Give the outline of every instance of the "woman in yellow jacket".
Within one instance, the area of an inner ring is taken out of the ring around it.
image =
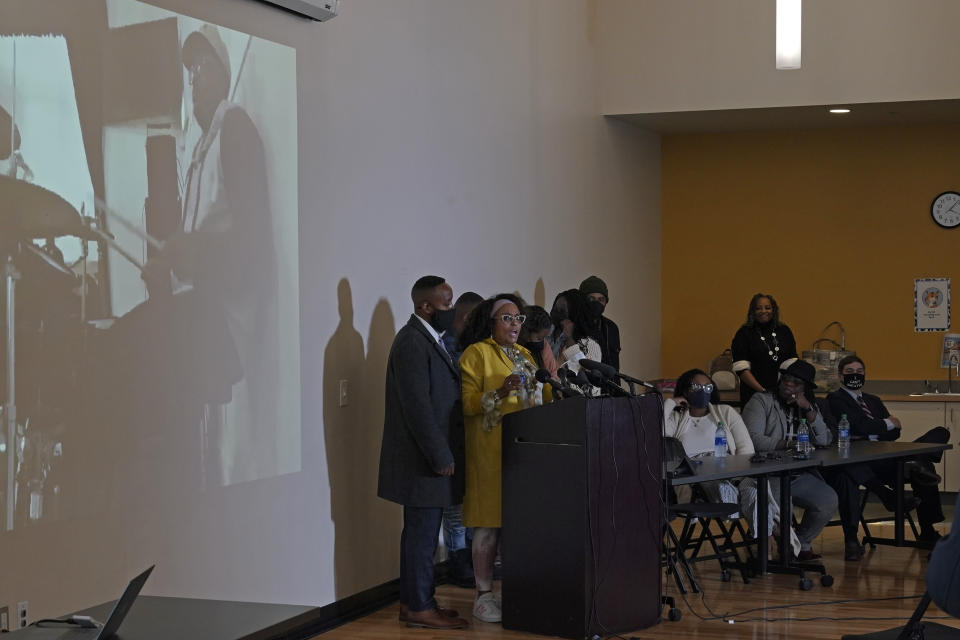
[[[460,359],[462,390],[466,437],[466,489],[463,508],[464,526],[474,527],[472,554],[478,593],[473,612],[474,617],[486,622],[499,622],[501,618],[500,602],[492,592],[493,568],[499,540],[501,523],[501,452],[502,416],[543,402],[543,393],[550,394],[535,379],[536,366],[529,351],[516,342],[525,317],[519,312],[525,305],[522,299],[512,294],[501,294],[483,302],[473,311],[461,345],[466,347]]]

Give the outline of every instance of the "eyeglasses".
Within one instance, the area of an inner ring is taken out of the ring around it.
[[[498,317],[505,324],[510,324],[515,322],[521,326],[525,321],[528,316],[521,314],[513,315],[505,314]]]
[[[714,384],[710,383],[706,384],[692,383],[689,390],[693,392],[704,391],[709,394],[713,392],[714,388]]]

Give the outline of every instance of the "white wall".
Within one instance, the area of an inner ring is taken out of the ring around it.
[[[382,420],[384,363],[394,332],[410,315],[409,289],[414,279],[429,272],[446,276],[457,294],[470,288],[484,294],[516,290],[533,302],[544,294],[548,305],[555,294],[595,272],[610,285],[609,315],[622,326],[624,369],[639,376],[656,375],[659,363],[660,310],[659,138],[599,115],[595,5],[585,0],[344,0],[340,16],[325,25],[304,21],[250,0],[161,0],[162,7],[296,47],[298,68],[301,336],[303,443],[302,472],[218,489],[156,496],[128,510],[75,518],[70,527],[14,531],[0,549],[0,566],[16,580],[0,579],[0,604],[29,598],[35,618],[114,598],[127,579],[150,562],[158,565],[145,590],[149,594],[322,605],[397,577],[400,509],[374,497]],[[337,409],[335,390],[338,379],[350,380],[350,406]]]
[[[960,42],[950,34],[960,17],[960,4],[952,0],[803,0],[802,70],[778,72],[775,68],[775,0],[598,0],[598,26],[602,80],[602,109],[605,114],[640,113],[851,103],[947,99],[960,98],[960,76],[956,72]]]

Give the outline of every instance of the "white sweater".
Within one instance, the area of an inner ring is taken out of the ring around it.
[[[739,413],[728,405],[709,405],[707,415],[700,419],[691,417],[687,408],[677,404],[674,399],[667,399],[664,404],[665,417],[664,424],[664,436],[677,438],[683,443],[688,455],[695,455],[703,450],[701,446],[694,445],[694,440],[698,440],[697,431],[707,430],[711,437],[711,444],[708,450],[712,450],[712,435],[715,431],[718,420],[722,420],[728,434],[727,441],[729,454],[755,454],[755,449],[748,431]],[[691,452],[688,442],[698,450]]]

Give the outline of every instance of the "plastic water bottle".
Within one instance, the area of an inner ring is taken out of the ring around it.
[[[809,455],[811,450],[809,430],[805,418],[801,418],[800,425],[797,432],[796,441],[796,450],[798,454],[805,457]]]
[[[838,436],[837,440],[838,450],[841,456],[845,456],[849,455],[850,447],[850,425],[848,420],[846,414],[842,414],[841,419],[838,424]]]
[[[715,433],[715,442],[714,457],[725,457],[728,455],[727,440],[727,434],[724,425],[722,421],[718,421],[717,427]]]
[[[515,391],[515,395],[519,399],[521,406],[527,406],[527,393],[525,385],[526,377],[526,369],[523,362],[523,355],[517,354],[512,372],[512,374],[520,377],[521,381],[521,387]]]

